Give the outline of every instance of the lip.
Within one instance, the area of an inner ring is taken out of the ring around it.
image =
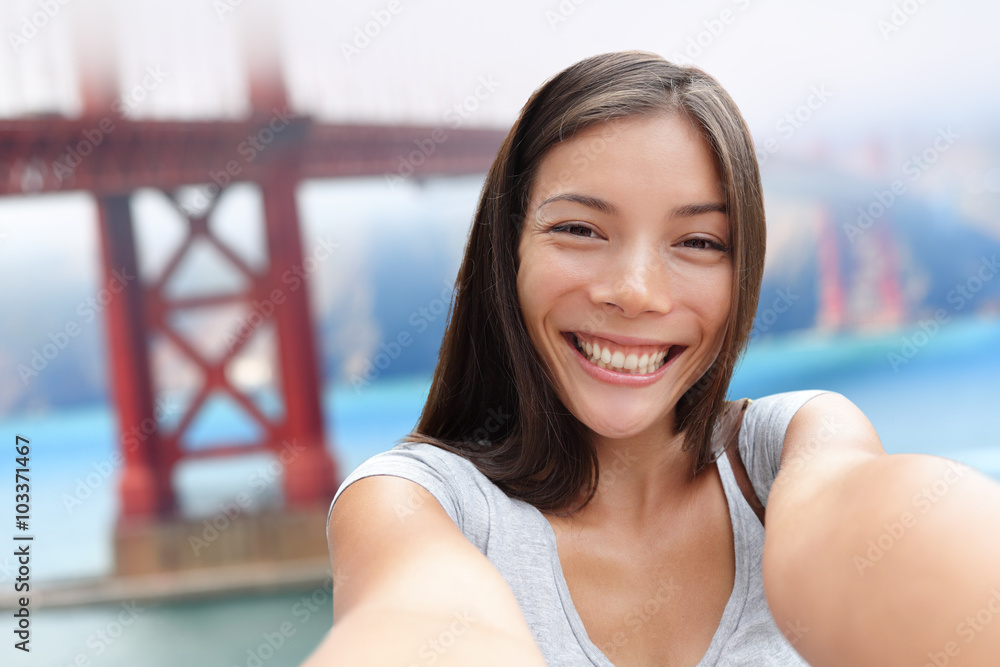
[[[587,331],[586,336],[603,339],[620,346],[626,347],[630,346],[635,347],[645,346],[656,347],[662,347],[672,344],[667,341],[661,341],[652,339],[632,337],[616,334],[611,334],[599,332],[591,332]]]
[[[634,387],[644,387],[654,383],[665,374],[678,358],[683,354],[684,350],[676,354],[652,373],[642,375],[622,373],[600,368],[586,359],[573,343],[571,334],[567,332],[562,336],[572,351],[579,364],[586,373],[597,380],[611,384]],[[661,345],[664,344],[646,339],[620,337],[605,337],[610,341],[627,345]],[[622,341],[644,341],[637,343],[626,343]]]

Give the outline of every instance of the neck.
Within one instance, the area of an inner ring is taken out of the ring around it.
[[[695,451],[682,451],[685,433],[675,433],[673,411],[668,420],[640,434],[626,438],[613,438],[592,434],[592,440],[598,460],[600,472],[596,493],[577,518],[598,524],[611,521],[623,527],[634,527],[640,531],[652,521],[666,514],[665,510],[674,509],[692,501],[694,491],[698,488],[700,479],[691,476]]]

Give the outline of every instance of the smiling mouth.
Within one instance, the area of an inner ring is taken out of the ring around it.
[[[687,346],[679,345],[669,345],[658,348],[649,346],[637,347],[621,346],[604,339],[599,340],[572,332],[568,332],[563,335],[581,354],[590,363],[600,368],[625,375],[647,375],[653,373],[684,351]]]

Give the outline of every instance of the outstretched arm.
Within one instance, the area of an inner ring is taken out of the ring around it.
[[[786,434],[780,470],[768,499],[763,569],[766,596],[776,622],[803,657],[816,667],[867,665],[950,666],[1000,664],[1000,485],[974,470],[942,457],[914,454],[886,455],[872,426],[858,408],[839,395],[829,394],[810,399],[795,415]]]
[[[361,478],[344,490],[333,508],[330,524],[330,541],[333,569],[340,581],[334,596],[334,627],[303,667],[412,665],[505,667],[509,665],[544,667],[544,660],[510,588],[492,564],[468,541],[435,498],[427,490],[410,480],[384,475]],[[399,508],[418,508],[400,516]]]

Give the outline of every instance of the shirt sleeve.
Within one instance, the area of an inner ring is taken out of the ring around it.
[[[739,435],[739,451],[755,491],[762,504],[766,506],[769,493],[778,472],[785,436],[790,422],[795,414],[807,401],[823,393],[834,393],[823,390],[802,390],[769,395],[752,401],[745,411]]]
[[[363,478],[375,475],[389,475],[408,479],[418,484],[430,492],[460,529],[464,529],[466,509],[456,481],[462,474],[456,470],[456,462],[452,460],[460,457],[428,443],[402,443],[387,451],[376,454],[363,462],[343,480],[332,501],[328,514],[326,533],[329,542],[329,520],[332,515],[333,507],[340,495],[350,484]],[[406,506],[400,506],[395,509],[401,517],[406,516],[417,508]]]

